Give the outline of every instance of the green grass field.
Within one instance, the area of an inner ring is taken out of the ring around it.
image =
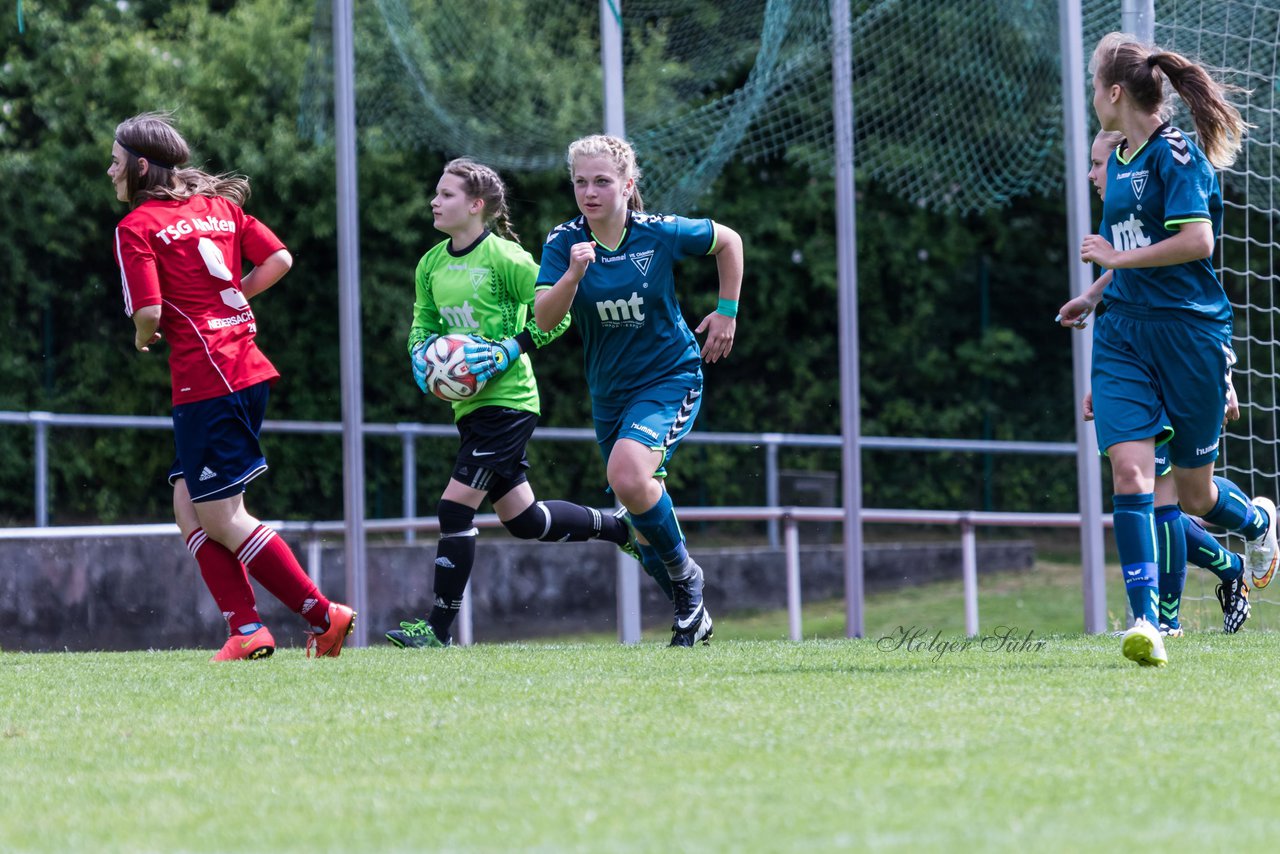
[[[587,640],[431,651],[349,650],[338,660],[310,661],[291,648],[264,662],[213,666],[202,651],[72,654],[0,654],[0,851],[547,851],[1112,850],[1157,844],[1188,850],[1274,851],[1277,828],[1271,795],[1280,786],[1274,718],[1280,633],[1249,629],[1232,638],[1207,629],[1170,642],[1170,668],[1141,669],[1120,658],[1116,639],[1064,633],[1058,625],[1079,625],[1078,571],[1049,566],[1027,576],[983,578],[983,640],[964,647],[956,584],[872,597],[865,640],[760,641],[785,634],[785,615],[721,616],[712,647],[669,651],[656,636],[635,648]],[[806,636],[843,633],[842,608],[837,604],[813,606],[806,614]]]

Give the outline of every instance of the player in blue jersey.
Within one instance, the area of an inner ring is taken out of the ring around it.
[[[1213,525],[1240,533],[1247,540],[1246,565],[1259,588],[1269,582],[1276,565],[1275,505],[1267,498],[1250,499],[1231,481],[1213,475],[1231,361],[1231,307],[1210,261],[1221,223],[1222,199],[1214,169],[1234,161],[1245,125],[1238,111],[1226,101],[1224,88],[1198,65],[1179,54],[1151,47],[1123,34],[1111,33],[1101,39],[1091,59],[1095,111],[1103,130],[1121,131],[1125,139],[1108,159],[1102,233],[1084,238],[1080,257],[1113,272],[1102,296],[1107,309],[1095,322],[1092,381],[1097,439],[1112,461],[1115,537],[1135,623],[1122,638],[1122,654],[1141,665],[1164,666],[1168,659],[1158,628],[1154,496],[1156,444],[1168,445],[1181,508]],[[1168,82],[1190,109],[1201,147],[1164,121],[1164,85]]]
[[[703,569],[691,558],[663,480],[671,456],[692,427],[699,408],[703,386],[702,363],[726,357],[732,349],[743,268],[743,242],[735,231],[710,220],[644,213],[638,186],[640,175],[632,147],[621,138],[597,135],[578,139],[568,147],[568,163],[580,216],[551,230],[543,250],[535,309],[536,322],[543,331],[553,328],[570,312],[584,342],[584,359],[597,438],[606,463],[608,484],[628,512],[638,537],[641,560],[649,574],[667,573],[673,586],[675,609],[671,646],[689,646],[710,641],[714,625],[703,601]],[[674,262],[692,255],[715,255],[719,277],[719,305],[692,332],[685,322],[675,295]],[[700,349],[694,334],[706,332],[705,344]]]
[[[1181,636],[1180,607],[1188,562],[1208,570],[1220,580],[1215,591],[1224,614],[1224,633],[1236,633],[1250,615],[1247,585],[1243,578],[1244,558],[1222,547],[1195,518],[1186,515],[1180,511],[1167,444],[1155,449],[1154,509],[1159,603],[1159,631],[1162,636]],[[1104,130],[1098,133],[1091,147],[1091,167],[1087,177],[1105,200],[1107,161],[1123,140],[1122,133]],[[1064,306],[1059,316],[1063,325],[1081,329],[1086,325],[1085,317],[1099,304],[1104,287],[1112,281],[1112,271],[1106,270],[1082,296]],[[1225,416],[1228,421],[1239,418],[1238,401],[1228,373],[1227,395]],[[1094,419],[1092,395],[1086,394],[1082,407],[1085,422]]]
[[[416,270],[414,314],[408,342],[412,370],[418,386],[427,392],[425,351],[438,335],[454,333],[473,336],[464,352],[470,369],[486,384],[475,396],[451,404],[461,441],[452,473],[436,509],[441,529],[435,558],[434,605],[427,618],[403,622],[385,635],[396,647],[427,648],[447,646],[474,562],[477,531],[473,524],[476,511],[487,497],[505,528],[517,538],[553,542],[577,542],[600,538],[628,550],[632,534],[623,519],[566,501],[537,501],[525,472],[529,466],[526,450],[540,413],[540,398],[528,352],[552,342],[569,326],[568,318],[541,332],[529,318],[538,266],[518,242],[508,220],[505,185],[493,169],[465,158],[446,164],[431,204],[435,227],[450,237],[425,253]]]

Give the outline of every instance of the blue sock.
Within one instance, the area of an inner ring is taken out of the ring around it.
[[[241,635],[249,635],[262,628],[264,624],[260,622],[253,622],[242,625],[238,630]]]
[[[689,557],[670,496],[664,490],[661,497],[654,506],[639,514],[631,513],[632,526],[644,537],[657,553],[673,579],[678,579],[684,576]]]
[[[1173,627],[1180,626],[1179,618],[1180,602],[1185,584],[1187,553],[1187,542],[1184,524],[1190,524],[1177,505],[1164,505],[1154,510],[1154,522],[1156,527],[1159,601],[1159,619],[1161,624]]]
[[[1238,579],[1243,573],[1244,565],[1242,557],[1227,550],[1196,521],[1190,517],[1185,517],[1184,522],[1188,562],[1207,570],[1223,582]]]
[[[1214,476],[1213,480],[1219,491],[1218,499],[1213,508],[1202,517],[1210,524],[1241,534],[1246,540],[1256,540],[1264,534],[1270,521],[1263,512],[1256,508],[1252,503],[1235,484],[1223,477]]]
[[[668,577],[666,566],[657,550],[651,545],[636,542],[640,553],[642,565],[647,573],[655,578]]]
[[[1114,530],[1129,602],[1135,619],[1145,619],[1153,626],[1158,625],[1157,612],[1158,591],[1154,518],[1154,493],[1144,493],[1131,495],[1119,494],[1113,496],[1113,510]]]

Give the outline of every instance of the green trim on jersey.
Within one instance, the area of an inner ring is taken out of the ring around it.
[[[629,229],[625,227],[616,245],[611,247],[606,244],[592,232],[590,232],[591,238],[604,250],[611,253],[616,252],[621,245],[626,242]]]
[[[1191,217],[1187,218],[1166,220],[1164,224],[1166,229],[1173,230],[1170,226],[1177,226],[1184,224],[1198,222],[1203,222],[1212,225],[1212,220],[1206,217]]]
[[[415,299],[412,324],[407,343],[409,351],[432,335],[453,334],[478,335],[498,342],[527,330],[539,349],[564,333],[570,323],[569,314],[550,332],[541,332],[533,320],[534,289],[539,267],[528,252],[514,242],[485,231],[477,241],[456,256],[449,249],[448,239],[429,250],[421,259],[415,273]],[[452,403],[456,420],[483,406],[499,406],[540,414],[540,400],[531,361],[524,353],[509,370],[490,379],[475,397]]]
[[[1136,157],[1140,154],[1150,141],[1149,138],[1131,152],[1127,159],[1120,154],[1122,144],[1115,149],[1117,161],[1122,165],[1130,165]]]

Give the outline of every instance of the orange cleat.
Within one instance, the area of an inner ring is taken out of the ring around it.
[[[249,635],[244,635],[237,632],[232,634],[217,654],[210,659],[214,662],[240,660],[250,660],[270,657],[275,649],[274,638],[266,627],[262,626]]]
[[[345,639],[352,631],[356,614],[349,606],[331,602],[328,613],[330,627],[322,633],[309,632],[307,637],[306,648],[306,657],[339,657]]]

